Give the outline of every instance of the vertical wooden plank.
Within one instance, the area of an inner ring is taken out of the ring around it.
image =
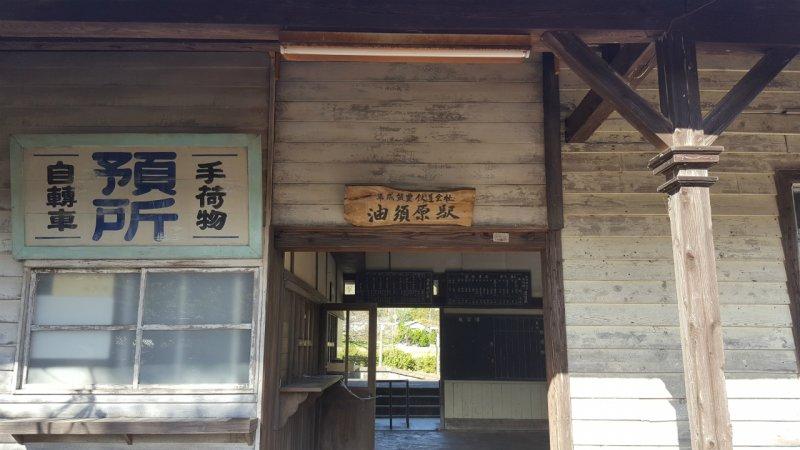
[[[566,331],[561,230],[563,226],[563,194],[561,156],[561,131],[559,89],[554,55],[546,52],[543,56],[543,82],[545,159],[548,215],[548,229],[542,266],[543,276],[543,311],[545,334],[545,352],[548,386],[547,396],[550,446],[551,450],[572,450],[572,430]]]
[[[780,171],[776,173],[775,179],[779,211],[779,221],[782,233],[782,240],[789,298],[790,313],[792,318],[792,332],[794,339],[795,359],[800,373],[800,256],[798,252],[798,226],[793,198],[793,184],[800,183],[800,171]]]
[[[676,129],[702,130],[703,126],[700,105],[699,85],[697,73],[697,65],[695,43],[680,33],[666,33],[656,40],[656,51],[658,63],[659,87],[659,96],[662,113],[669,118]]]
[[[283,289],[283,271],[282,254],[272,248],[270,235],[265,240],[265,256],[267,264],[264,270],[267,278],[265,287],[266,297],[266,323],[264,333],[264,378],[261,395],[262,397],[260,443],[260,449],[279,449],[278,434],[275,430],[278,418],[278,392],[280,384],[282,333],[283,324],[281,318],[280,300]]]
[[[683,187],[669,198],[669,210],[673,240],[673,250],[685,379],[692,443],[694,449],[731,449],[731,433],[724,374],[724,362],[722,328],[719,309],[719,298],[716,275],[715,253],[712,232],[709,189],[705,187]]]
[[[545,351],[548,386],[547,397],[550,444],[550,450],[572,450],[572,428],[566,330],[563,276],[563,259],[561,247],[561,230],[550,230],[547,234],[543,268],[543,308],[545,335]]]
[[[271,216],[272,212],[272,173],[274,140],[275,92],[275,77],[273,67],[275,55],[271,54],[270,59],[268,87],[268,136],[266,144],[266,157],[262,159],[263,168],[264,222],[263,257],[265,262],[262,274],[262,290],[265,296],[265,323],[262,366],[263,378],[261,389],[261,417],[259,435],[259,449],[278,449],[277,435],[274,431],[278,416],[278,391],[280,382],[281,348],[282,339],[281,328],[280,300],[283,288],[283,277],[284,265],[282,252],[277,252],[272,244]]]
[[[545,157],[546,191],[548,223],[549,229],[563,229],[563,194],[561,148],[561,131],[559,83],[555,57],[552,53],[542,53],[542,79],[544,120],[543,127],[543,134]]]
[[[368,341],[368,386],[371,397],[376,397],[376,381],[377,329],[377,306],[373,305],[369,308]]]

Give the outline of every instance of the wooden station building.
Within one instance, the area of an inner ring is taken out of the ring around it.
[[[407,302],[394,285],[421,295],[412,303],[442,307],[443,341],[449,316],[513,325],[542,351],[514,349],[507,358],[523,369],[464,380],[467,341],[478,334],[461,328],[443,378],[443,428],[548,429],[549,449],[800,449],[800,273],[798,235],[800,184],[800,2],[789,0],[525,0],[495,1],[337,0],[5,0],[0,3],[0,449],[128,448],[217,449],[373,449],[377,307]],[[337,331],[355,313],[369,317],[366,383],[345,387],[336,371]],[[467,289],[478,275],[526,287],[519,304],[484,291]],[[414,219],[390,201],[411,203]],[[344,290],[355,279],[355,298]]]

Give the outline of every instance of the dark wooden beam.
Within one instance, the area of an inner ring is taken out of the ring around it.
[[[702,130],[702,116],[700,108],[699,85],[697,71],[696,49],[693,41],[678,33],[667,33],[658,38],[655,43],[658,65],[660,106],[662,112],[672,123],[674,129]],[[694,143],[685,143],[686,146]]]
[[[688,11],[695,11],[691,14],[683,14],[674,19],[670,29],[684,34],[697,42],[724,43],[735,45],[740,44],[759,47],[766,49],[782,46],[796,47],[800,45],[800,29],[797,25],[800,21],[800,2],[793,0],[717,0],[713,2],[705,1],[698,5],[686,7]]]
[[[216,33],[239,33],[235,26],[274,26],[282,30],[363,33],[404,33],[422,35],[432,33],[501,34],[540,35],[546,29],[578,31],[587,42],[606,43],[641,42],[669,28],[683,30],[697,41],[745,45],[758,45],[768,48],[779,46],[800,46],[800,13],[795,0],[718,0],[709,5],[695,5],[675,0],[615,0],[611,2],[588,0],[508,0],[498,7],[497,2],[489,0],[392,0],[347,2],[324,0],[150,0],[50,0],[46,1],[4,0],[0,9],[0,21],[6,21],[15,26],[15,33],[38,33],[47,29],[47,22],[76,38],[88,38],[92,36],[76,36],[90,27],[108,33],[108,23],[124,26],[131,30],[141,24],[168,24],[179,31],[187,25],[234,26]],[[149,37],[139,33],[136,38]]]
[[[523,251],[534,251],[544,248],[545,230],[527,230],[492,228],[467,228],[459,227],[368,229],[351,227],[310,228],[306,227],[281,227],[274,232],[274,245],[281,251],[373,252],[403,249],[411,251],[478,251],[482,252]]]
[[[565,138],[567,142],[586,142],[588,139],[614,110],[613,105],[592,89],[582,100],[572,113],[565,119]],[[623,44],[610,61],[610,66],[625,79],[630,86],[635,89],[655,65],[655,47],[651,44]]]
[[[543,39],[556,55],[567,63],[574,72],[595,91],[606,100],[650,142],[658,148],[666,147],[673,129],[672,123],[636,92],[615,70],[573,33],[560,31],[552,31],[544,34]]]
[[[192,52],[277,52],[280,47],[277,42],[263,41],[244,41],[224,40],[220,41],[204,40],[116,40],[58,39],[48,38],[44,39],[6,38],[0,37],[0,51],[106,51],[129,52],[165,51]]]
[[[555,56],[551,53],[543,53],[542,58],[542,92],[544,117],[543,118],[543,131],[545,158],[546,192],[548,220],[548,228],[560,230],[564,226],[563,209],[563,176],[562,172],[560,99],[559,82]]]
[[[27,38],[120,39],[158,39],[201,40],[278,41],[278,25],[209,23],[181,23],[156,21],[150,22],[135,22],[127,21],[122,20],[114,22],[92,21],[50,21],[0,20],[0,37]]]
[[[800,49],[796,48],[781,48],[767,52],[735,86],[723,97],[707,115],[703,121],[703,128],[705,135],[719,136],[734,120],[756,97],[797,54]]]
[[[542,63],[542,84],[543,92],[546,192],[548,211],[548,231],[545,240],[545,249],[543,257],[543,312],[545,335],[545,355],[548,385],[548,413],[550,450],[571,450],[573,446],[572,437],[571,404],[567,351],[561,231],[564,225],[563,208],[563,180],[561,154],[561,130],[559,82],[555,56],[550,53],[544,53]]]
[[[684,3],[673,0],[616,0],[612,2],[598,2],[590,0],[507,0],[500,5],[491,0],[383,0],[379,1],[281,0],[139,0],[49,0],[45,2],[25,0],[4,0],[0,12],[0,20],[83,22],[144,22],[255,24],[272,24],[286,30],[294,30],[428,33],[432,31],[490,33],[494,31],[512,31],[524,34],[533,29],[652,30],[664,29],[671,18],[685,12]]]

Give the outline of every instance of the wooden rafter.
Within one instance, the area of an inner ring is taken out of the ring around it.
[[[714,107],[703,120],[703,130],[706,135],[719,136],[734,120],[798,53],[799,48],[779,48],[767,52],[751,69]]]
[[[552,51],[568,64],[573,71],[596,92],[605,99],[649,141],[658,148],[665,148],[669,142],[673,129],[672,123],[629,85],[623,77],[573,33],[562,31],[551,31],[543,34],[542,38]]]
[[[566,142],[585,142],[613,111],[615,107],[592,89],[582,100],[572,113],[565,119],[565,134]],[[647,75],[655,65],[655,52],[653,44],[627,44],[621,46],[610,62],[610,66],[624,78],[631,87],[635,89]]]

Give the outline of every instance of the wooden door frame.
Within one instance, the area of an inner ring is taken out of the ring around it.
[[[385,228],[374,229],[349,227],[292,227],[284,226],[275,228],[272,241],[278,251],[377,252],[406,251],[427,252],[445,252],[449,251],[468,252],[539,252],[542,262],[544,299],[543,318],[545,323],[546,357],[548,364],[548,426],[551,436],[551,450],[553,435],[567,435],[556,439],[559,444],[571,441],[571,426],[569,376],[567,365],[567,348],[564,315],[563,280],[560,230],[550,231],[536,228],[452,227],[427,228],[421,227]],[[352,309],[358,305],[326,304],[328,308]],[[375,305],[360,305],[364,309],[375,308]],[[506,237],[509,242],[495,242]]]
[[[462,252],[496,252],[543,251],[546,247],[547,230],[540,228],[474,227],[404,227],[362,228],[337,226],[325,227],[282,226],[274,228],[273,241],[277,251],[312,252],[379,252],[402,251],[435,252],[455,251]]]
[[[325,303],[320,305],[320,315],[326,317],[329,311],[366,311],[369,313],[368,338],[368,390],[371,397],[376,397],[376,367],[377,359],[376,355],[377,349],[377,304],[356,304],[334,303]],[[345,378],[347,371],[347,358],[345,361]],[[347,340],[349,333],[346,333],[345,340]],[[326,339],[326,336],[321,336],[322,340]],[[346,320],[349,320],[349,314]]]

